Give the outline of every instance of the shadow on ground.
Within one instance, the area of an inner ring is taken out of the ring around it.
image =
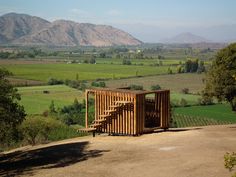
[[[68,166],[78,162],[86,160],[90,158],[94,158],[103,155],[104,152],[109,152],[106,150],[86,150],[86,146],[89,145],[87,141],[83,142],[71,143],[66,144],[56,145],[28,151],[19,151],[3,155],[0,155],[0,176],[16,176],[22,174],[33,174],[33,170],[36,169],[55,168]]]

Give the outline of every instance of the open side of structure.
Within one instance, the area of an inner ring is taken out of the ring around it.
[[[160,128],[161,129],[165,129],[169,128],[170,112],[170,90],[146,91],[135,91],[120,89],[91,89],[85,91],[86,104],[85,128],[80,131],[93,132],[98,132],[111,134],[118,135],[140,135],[146,132],[146,131]],[[88,118],[89,108],[88,99],[90,94],[94,96],[94,107],[95,111],[94,120],[89,126]]]

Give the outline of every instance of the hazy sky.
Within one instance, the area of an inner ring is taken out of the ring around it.
[[[159,34],[166,32],[166,36],[179,32],[196,28],[198,29],[215,26],[236,24],[236,0],[0,0],[0,15],[10,12],[24,13],[41,17],[51,21],[58,19],[66,19],[81,22],[85,22],[99,24],[108,24],[127,30],[137,36],[143,38],[143,40],[150,40],[146,35],[149,35],[155,31],[152,30],[159,30]]]

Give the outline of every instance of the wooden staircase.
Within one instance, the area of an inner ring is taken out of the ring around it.
[[[130,101],[116,101],[111,105],[110,105],[108,109],[104,111],[104,113],[100,115],[99,114],[99,119],[93,121],[93,123],[87,128],[79,129],[80,132],[92,132],[93,134],[93,136],[95,136],[95,132],[105,124],[108,124],[112,118],[116,118],[118,117],[113,115],[118,115],[120,110],[121,109],[125,106],[126,106],[133,103]]]

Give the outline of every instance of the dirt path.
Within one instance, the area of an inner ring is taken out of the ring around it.
[[[0,176],[14,175],[51,177],[52,176],[60,177],[64,176],[83,177],[171,177],[227,177],[231,175],[224,167],[224,161],[223,157],[226,152],[236,151],[236,125],[230,125],[226,126],[217,126],[187,129],[178,130],[158,133],[148,134],[138,137],[126,137],[98,136],[94,138],[90,137],[79,138],[32,147],[27,147],[5,154],[0,155]]]

